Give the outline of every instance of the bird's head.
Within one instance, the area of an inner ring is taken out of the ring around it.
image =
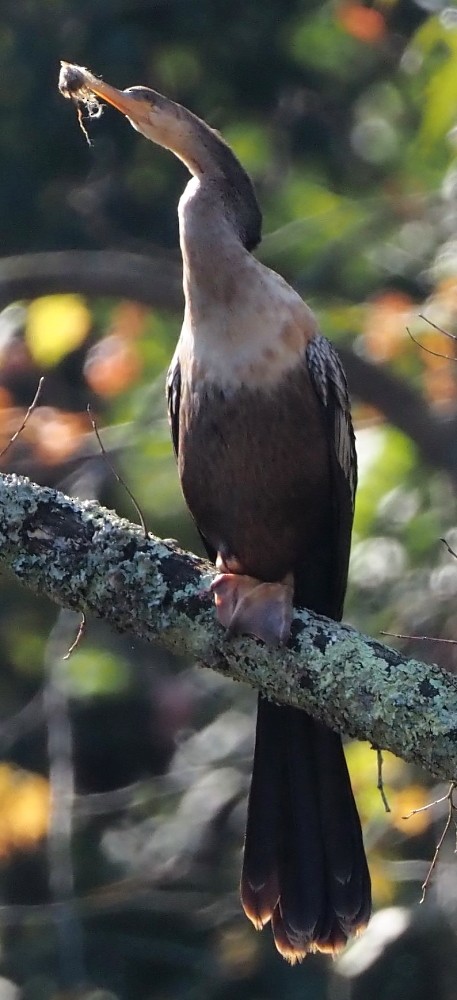
[[[122,91],[108,84],[101,80],[97,81],[92,80],[90,87],[95,96],[108,103],[126,116],[134,128],[150,140],[160,145],[170,148],[170,140],[179,132],[180,116],[180,106],[152,89],[142,86],[135,86]]]
[[[199,142],[195,139],[200,139],[199,130],[200,121],[179,104],[151,89],[143,86],[135,86],[122,91],[90,75],[89,90],[98,98],[106,102],[125,115],[136,130],[155,143],[170,150],[187,164],[192,173],[200,174],[201,168],[198,155]]]
[[[126,116],[134,128],[148,139],[172,151],[205,186],[205,191],[210,193],[218,212],[222,211],[246,249],[251,250],[259,243],[261,231],[261,215],[250,179],[232,151],[217,132],[194,114],[176,102],[147,87],[135,86],[122,91],[94,76],[88,69],[63,61],[59,81],[59,87],[64,96],[80,101],[89,108],[97,105],[92,96],[111,105]]]

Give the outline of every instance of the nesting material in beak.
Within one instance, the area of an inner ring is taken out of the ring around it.
[[[63,96],[76,102],[78,106],[78,117],[80,125],[89,141],[89,137],[82,121],[80,105],[83,105],[89,117],[98,117],[102,110],[100,99],[106,102],[128,117],[135,125],[140,123],[147,110],[147,102],[142,100],[128,92],[124,92],[106,83],[95,76],[86,68],[62,61],[58,86]]]

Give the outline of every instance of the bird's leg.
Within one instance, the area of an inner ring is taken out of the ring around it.
[[[225,557],[218,553],[216,565],[220,572],[211,585],[215,600],[217,618],[222,625],[227,628],[229,635],[240,634],[250,634],[273,646],[285,644],[289,636],[293,610],[293,581],[292,574],[288,574],[281,582],[263,582],[253,577],[243,574],[240,563],[233,557]]]

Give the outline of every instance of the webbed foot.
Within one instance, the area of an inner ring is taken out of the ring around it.
[[[232,559],[225,562],[220,556],[217,562],[218,568],[230,570],[218,575],[211,585],[215,600],[217,618],[222,625],[227,628],[229,635],[242,634],[251,634],[271,646],[285,645],[289,636],[293,610],[293,584],[292,575],[288,574],[281,582],[262,582],[255,578],[234,570],[237,563]]]

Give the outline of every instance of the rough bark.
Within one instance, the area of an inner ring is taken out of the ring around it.
[[[20,476],[0,475],[0,563],[26,586],[61,606],[93,614],[110,622],[113,627],[192,658],[195,662],[247,683],[277,701],[301,707],[344,732],[389,750],[443,778],[457,778],[457,679],[435,666],[407,659],[397,651],[364,636],[349,627],[304,611],[295,614],[290,641],[286,649],[270,650],[249,636],[228,640],[216,620],[208,588],[214,569],[210,564],[179,549],[175,543],[145,536],[141,529],[91,501],[80,502],[48,488],[40,488]]]

